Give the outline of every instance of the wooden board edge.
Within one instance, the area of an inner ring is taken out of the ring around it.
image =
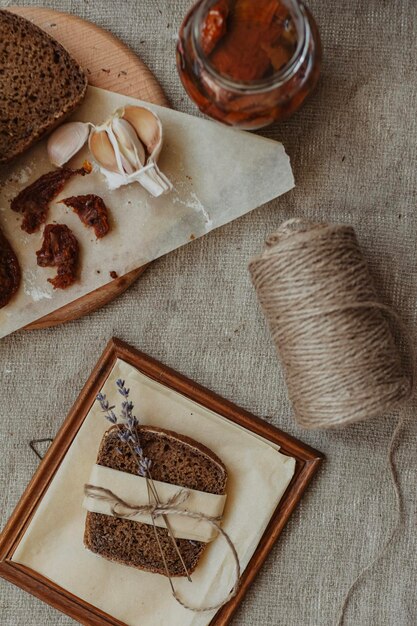
[[[23,328],[23,330],[38,330],[53,327],[76,320],[95,312],[115,300],[132,286],[136,281],[146,270],[150,264],[147,264],[119,277],[112,282],[107,283],[101,287],[84,295],[77,299],[32,322]],[[94,308],[88,311],[82,309],[86,297],[92,299],[94,296]],[[73,312],[79,307],[79,313]],[[111,285],[111,291],[109,291],[109,285]],[[69,315],[68,311],[72,311]]]

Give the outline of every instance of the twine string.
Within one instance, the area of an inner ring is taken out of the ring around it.
[[[112,516],[127,519],[139,514],[147,514],[151,516],[158,545],[165,571],[171,587],[174,599],[185,608],[198,613],[214,611],[222,607],[237,594],[241,572],[240,563],[236,549],[228,534],[222,528],[220,524],[222,518],[209,516],[201,513],[179,508],[188,498],[189,494],[187,490],[181,489],[177,492],[165,503],[157,502],[140,505],[134,505],[124,500],[108,489],[88,484],[84,486],[85,495],[89,498],[106,502],[110,504]],[[205,607],[199,607],[191,606],[183,600],[175,589],[166,559],[154,524],[155,518],[172,515],[182,516],[206,522],[216,529],[226,542],[234,559],[235,573],[233,587],[226,597],[219,603]]]
[[[349,603],[356,589],[365,577],[374,567],[388,552],[402,527],[404,523],[404,506],[400,483],[394,457],[397,443],[404,424],[404,413],[398,419],[389,444],[388,455],[388,463],[390,468],[391,478],[393,488],[396,502],[396,520],[383,545],[374,557],[358,574],[351,584],[345,596],[336,622],[337,626],[343,626],[344,620]]]
[[[332,226],[324,224],[311,224],[302,220],[290,220],[268,239],[265,251],[251,262],[249,267],[253,283],[270,328],[273,339],[282,362],[296,421],[306,429],[329,428],[355,422],[388,413],[411,396],[414,388],[413,375],[406,371],[391,328],[395,326],[404,336],[410,364],[414,362],[411,345],[407,340],[407,332],[397,314],[379,299],[353,228],[346,226]]]
[[[310,223],[301,219],[286,221],[267,241],[265,251],[250,263],[249,270],[283,366],[296,421],[305,428],[314,429],[336,427],[389,413],[412,396],[415,388],[415,353],[406,328],[396,312],[380,301],[352,227]],[[390,441],[387,458],[396,500],[397,519],[384,544],[372,560],[357,576],[347,591],[338,618],[338,626],[342,625],[349,602],[356,588],[366,575],[388,551],[402,526],[404,519],[404,509],[399,479],[394,457],[395,449],[404,421],[403,414],[398,419]],[[406,367],[393,333],[393,326],[401,335],[408,358]]]

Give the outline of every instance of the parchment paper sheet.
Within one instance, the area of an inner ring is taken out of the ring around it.
[[[39,506],[13,557],[14,561],[21,563],[39,572],[72,593],[131,626],[207,626],[214,613],[194,613],[183,608],[172,598],[167,578],[108,561],[84,549],[83,536],[86,512],[82,507],[84,483],[88,480],[102,436],[108,425],[96,402],[86,418]],[[119,407],[119,397],[115,392],[115,381],[119,378],[125,379],[141,423],[164,427],[194,438],[212,449],[224,462],[228,471],[227,498],[223,526],[236,546],[242,568],[246,567],[272,515],[294,474],[295,460],[280,453],[279,448],[164,386],[148,378],[127,363],[118,360],[103,388],[109,399]],[[219,538],[209,545],[193,577],[193,583],[183,580],[176,582],[184,598],[198,605],[215,602],[226,596],[233,583],[233,560],[226,545]]]
[[[10,201],[22,189],[52,168],[47,157],[45,140],[0,172],[0,226],[8,237],[19,259],[23,272],[23,283],[19,292],[7,306],[0,310],[0,338],[111,281],[110,272],[114,271],[120,276],[242,215],[291,189],[295,185],[290,164],[282,144],[247,132],[239,131],[166,108],[143,103],[157,112],[163,123],[164,145],[158,164],[174,185],[172,193],[155,199],[137,183],[110,192],[102,175],[97,171],[86,177],[77,176],[67,184],[62,192],[51,205],[47,221],[67,224],[79,240],[81,256],[79,281],[67,290],[55,290],[46,279],[55,274],[54,270],[37,267],[35,252],[41,248],[42,232],[29,235],[20,230],[21,217],[10,210]],[[72,210],[57,202],[64,197],[93,192],[103,198],[111,213],[111,232],[99,242],[91,230],[86,228]],[[71,119],[101,123],[117,108],[127,103],[142,104],[137,100],[89,86],[86,99]],[[75,167],[80,166],[89,153],[86,148],[69,163]]]

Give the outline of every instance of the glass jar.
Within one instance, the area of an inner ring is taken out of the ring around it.
[[[321,43],[317,26],[309,10],[298,0],[200,0],[189,12],[180,29],[177,51],[177,64],[180,77],[187,93],[204,114],[232,126],[248,129],[258,129],[275,121],[284,119],[296,112],[316,85],[319,77],[321,61]]]

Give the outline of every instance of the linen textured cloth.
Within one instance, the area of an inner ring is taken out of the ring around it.
[[[27,444],[32,439],[55,435],[110,336],[116,335],[326,453],[327,461],[300,504],[232,622],[240,626],[331,626],[335,621],[342,599],[353,578],[375,555],[395,521],[395,504],[385,452],[397,417],[389,416],[333,432],[304,432],[294,424],[281,369],[246,270],[249,259],[261,250],[265,238],[287,218],[298,217],[353,225],[385,301],[398,309],[415,340],[417,283],[417,178],[416,174],[417,136],[416,106],[417,98],[417,17],[413,1],[310,0],[310,6],[319,24],[324,46],[324,64],[321,85],[300,113],[287,122],[263,131],[264,135],[282,141],[292,159],[297,188],[271,204],[153,263],[132,289],[101,311],[60,328],[12,335],[0,342],[0,481],[1,525],[6,522],[39,462]],[[417,561],[416,556],[417,404],[406,407],[406,422],[396,454],[404,496],[407,520],[391,550],[358,587],[348,607],[345,624],[352,626],[413,626],[417,621]],[[107,28],[133,48],[156,74],[174,108],[198,114],[184,92],[175,71],[175,35],[191,2],[187,0],[60,0],[53,1],[13,0],[13,4],[41,5],[72,12]],[[6,582],[0,580],[0,623],[4,626],[65,626],[76,623]],[[2,9],[10,3],[0,0]]]

